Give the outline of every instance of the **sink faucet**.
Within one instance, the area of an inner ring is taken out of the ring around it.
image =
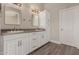
[[[16,31],[15,24],[13,29],[15,30],[13,31]]]

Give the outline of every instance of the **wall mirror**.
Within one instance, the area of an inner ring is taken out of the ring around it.
[[[20,25],[21,23],[21,10],[14,8],[14,6],[6,5],[5,6],[4,12],[5,14],[4,13],[5,19],[5,24],[11,24]]]

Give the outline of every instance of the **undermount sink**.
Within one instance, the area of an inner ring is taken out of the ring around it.
[[[23,32],[25,31],[7,31],[7,33],[18,33]]]

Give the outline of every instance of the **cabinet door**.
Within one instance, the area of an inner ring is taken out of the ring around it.
[[[23,38],[22,42],[23,48],[23,54],[27,54],[28,50],[27,52],[27,43],[26,38]]]
[[[6,52],[3,52],[7,55],[16,55],[17,53],[17,41],[15,40],[9,40],[7,41],[6,42]],[[5,50],[5,49],[4,48],[4,50]]]
[[[42,44],[45,44],[46,42],[45,34],[43,33],[42,32],[41,41],[42,39]]]
[[[40,32],[39,34],[40,38],[39,41],[40,39],[40,44],[41,46],[47,43],[48,41],[48,37],[46,33],[47,32]]]
[[[23,39],[22,41],[23,38],[19,38],[17,44],[18,42],[17,49],[17,53],[18,55],[22,55],[23,53],[23,42],[22,44]]]
[[[28,35],[27,46],[28,50],[26,50],[30,52],[28,53],[32,52],[32,47],[33,43],[32,42],[32,37],[33,39],[32,33],[28,33]]]
[[[49,33],[46,31],[43,32],[45,42],[46,44],[49,40]]]
[[[37,41],[36,43],[37,47],[40,47],[40,38],[41,40],[39,32],[38,33],[37,31],[35,36]]]
[[[30,53],[30,39],[28,37],[29,33],[24,34],[27,36],[25,38],[24,36],[23,43],[23,54],[27,54]]]
[[[42,46],[44,43],[44,37],[42,32],[39,32],[39,42],[40,44],[38,45]]]

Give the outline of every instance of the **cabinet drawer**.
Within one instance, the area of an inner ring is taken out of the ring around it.
[[[32,41],[32,45],[37,45],[38,41],[35,37],[34,39],[32,39],[31,43]]]
[[[3,36],[3,39],[7,39],[5,40],[9,39],[13,39],[22,37],[26,37],[26,34],[24,32],[23,34],[19,34],[7,35]]]
[[[31,46],[32,50],[32,51],[38,48],[39,46],[39,42],[37,38],[33,38],[31,41],[32,47]]]

